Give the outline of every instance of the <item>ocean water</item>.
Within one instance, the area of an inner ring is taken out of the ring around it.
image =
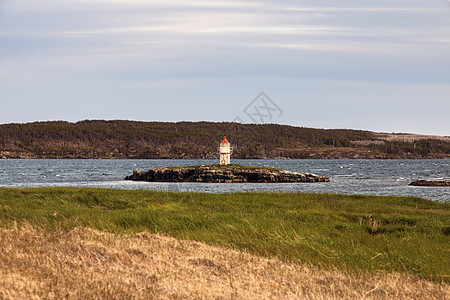
[[[233,163],[252,166],[274,167],[297,172],[307,172],[330,177],[332,182],[326,183],[193,183],[157,183],[125,181],[124,177],[131,174],[135,169],[144,170],[159,167],[182,166],[217,163],[217,160],[75,160],[57,159],[53,160],[0,160],[0,187],[27,187],[60,186],[93,187],[125,189],[144,189],[168,191],[189,191],[213,193],[224,193],[248,191],[307,192],[386,195],[406,195],[422,197],[437,201],[450,202],[450,187],[416,187],[407,185],[414,179],[450,179],[450,160],[233,160]]]

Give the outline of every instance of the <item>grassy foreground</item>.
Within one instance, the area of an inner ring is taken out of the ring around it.
[[[357,274],[340,270],[329,270],[305,264],[282,261],[276,258],[269,258],[227,248],[211,246],[199,242],[180,240],[158,234],[141,233],[135,234],[117,234],[84,227],[77,227],[69,231],[55,230],[25,223],[7,229],[0,227],[0,299],[164,299],[344,299],[391,300],[404,299],[450,299],[450,285],[431,281],[402,273],[390,273],[384,272]]]
[[[279,258],[286,262],[292,261],[311,264],[329,269],[338,269],[346,272],[361,273],[379,270],[406,272],[437,281],[449,282],[450,269],[450,205],[412,197],[389,197],[318,194],[248,193],[226,194],[213,194],[68,188],[38,188],[34,189],[0,189],[0,227],[14,228],[15,222],[23,222],[60,232],[66,232],[79,226],[106,230],[112,233],[135,233],[144,231],[167,234],[180,239],[199,241],[214,245],[229,246],[240,249],[246,249],[255,254]]]

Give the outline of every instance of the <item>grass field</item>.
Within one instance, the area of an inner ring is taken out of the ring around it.
[[[248,166],[237,164],[230,164],[226,165],[216,164],[209,164],[205,165],[196,165],[180,167],[167,167],[167,169],[191,168],[193,168],[206,167],[217,170],[224,169],[247,170],[260,170],[262,169],[272,171],[280,171],[282,170],[278,168],[268,167],[264,167]]]
[[[325,270],[340,270],[356,274],[371,273],[381,270],[411,274],[436,282],[448,282],[450,273],[450,205],[412,197],[392,197],[322,194],[245,193],[227,194],[179,193],[135,190],[131,191],[103,189],[61,188],[36,188],[32,189],[0,189],[0,226],[7,228],[24,223],[52,231],[67,232],[77,227],[98,229],[117,234],[131,234],[141,232],[164,234],[183,240],[193,240],[212,245],[244,250],[257,255],[276,258],[287,263],[307,263]]]
[[[245,251],[208,245],[193,241],[180,240],[159,234],[140,233],[136,234],[117,234],[78,226],[70,231],[56,230],[24,222],[8,229],[0,228],[0,299],[208,299],[393,299],[450,299],[450,288],[448,284],[430,281],[413,275],[395,272],[376,272],[355,274],[336,269],[326,269],[302,263],[284,262],[277,258],[258,256]]]

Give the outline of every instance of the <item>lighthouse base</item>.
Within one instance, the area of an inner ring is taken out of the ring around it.
[[[220,154],[220,165],[229,165],[230,163],[230,158],[231,154]]]

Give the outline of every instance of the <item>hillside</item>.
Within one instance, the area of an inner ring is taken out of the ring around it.
[[[233,158],[318,158],[322,159],[341,158],[450,158],[450,138],[446,137],[403,134],[385,134],[356,130],[334,129],[318,129],[272,124],[254,124],[199,122],[154,122],[86,120],[75,123],[60,121],[0,125],[0,158],[173,158],[216,158],[218,145],[224,135],[228,137],[234,148]]]

